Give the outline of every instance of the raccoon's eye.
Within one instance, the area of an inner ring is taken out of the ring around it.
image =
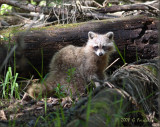
[[[102,46],[103,51],[104,50],[107,50],[107,46]]]
[[[98,50],[99,47],[97,46],[92,47],[95,49],[93,50]]]

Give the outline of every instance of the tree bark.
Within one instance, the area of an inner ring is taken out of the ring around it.
[[[17,71],[20,73],[24,72],[24,76],[31,74],[38,74],[33,67],[34,65],[40,72],[43,66],[44,73],[48,73],[48,66],[51,59],[55,52],[66,46],[70,44],[78,46],[84,46],[87,41],[89,31],[92,31],[103,34],[113,30],[115,36],[114,40],[126,62],[129,63],[136,61],[138,59],[148,59],[156,57],[158,54],[158,32],[157,28],[158,24],[158,19],[152,18],[142,16],[142,17],[127,18],[115,19],[106,20],[100,21],[96,21],[81,23],[66,25],[58,25],[56,26],[43,28],[43,30],[31,30],[24,38],[24,42],[25,48],[17,51],[17,65]],[[111,61],[121,56],[117,52],[111,56]],[[23,67],[25,66],[28,60],[33,65],[27,64],[27,67]],[[124,63],[121,60],[119,64],[120,65]],[[19,45],[22,42],[18,42]]]

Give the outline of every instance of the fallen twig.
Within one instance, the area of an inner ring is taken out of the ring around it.
[[[121,58],[118,58],[108,66],[105,70],[106,71],[108,69],[120,59]]]

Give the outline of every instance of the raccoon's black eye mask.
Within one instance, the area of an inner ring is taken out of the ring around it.
[[[97,46],[95,46],[93,47],[95,51],[97,51],[99,47]]]
[[[107,50],[107,46],[102,46],[103,51],[104,50]]]

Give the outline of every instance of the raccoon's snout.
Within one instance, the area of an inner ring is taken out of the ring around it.
[[[103,53],[101,52],[100,51],[99,56],[103,56]]]

